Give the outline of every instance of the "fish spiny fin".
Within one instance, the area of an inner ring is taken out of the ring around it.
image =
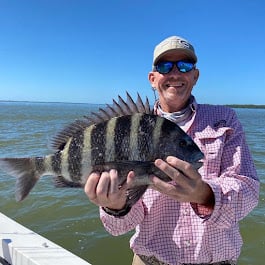
[[[139,94],[136,94],[138,95],[136,103],[132,98],[128,92],[126,92],[127,94],[127,98],[126,102],[121,96],[118,96],[118,103],[117,101],[113,99],[113,104],[111,105],[107,104],[104,108],[99,108],[97,112],[92,112],[89,116],[85,116],[86,119],[92,124],[96,124],[101,122],[110,120],[111,118],[128,115],[132,115],[136,113],[143,113],[150,114],[151,110],[149,102],[147,97],[145,104],[143,102]]]
[[[134,101],[128,92],[126,92],[127,98],[127,104],[129,108],[130,112],[129,114],[134,113],[136,113],[141,112],[138,107],[137,104],[137,102],[134,102]],[[137,94],[138,96],[139,98],[139,94]]]
[[[22,201],[29,193],[36,183],[40,177],[40,173],[36,170],[34,159],[30,158],[0,158],[0,169],[11,175],[16,177],[16,200],[18,201]]]
[[[56,135],[49,141],[49,146],[52,150],[57,151],[63,150],[65,145],[69,139],[75,135],[77,135],[83,131],[88,127],[93,124],[92,122],[85,117],[83,120],[76,120],[68,125]]]
[[[70,138],[77,135],[83,131],[88,127],[94,124],[97,124],[106,121],[110,120],[111,118],[123,116],[128,115],[132,115],[136,113],[143,113],[150,114],[151,110],[148,98],[146,98],[146,102],[144,104],[138,93],[136,103],[132,98],[128,92],[126,92],[127,98],[126,102],[122,97],[118,96],[118,102],[113,99],[113,104],[111,105],[106,104],[105,108],[99,108],[97,112],[93,112],[88,115],[83,117],[83,119],[79,119],[71,123],[64,128],[56,135],[51,139],[50,144],[51,149],[56,150],[54,151],[62,150],[67,142]]]

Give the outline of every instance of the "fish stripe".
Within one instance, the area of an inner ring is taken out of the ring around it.
[[[157,116],[153,115],[143,115],[141,121],[140,119],[138,138],[138,147],[140,158],[140,160],[145,161],[150,161],[151,157],[153,157],[153,152],[154,150],[152,141],[153,131],[156,124],[156,120]]]
[[[105,160],[108,161],[114,161],[115,155],[115,143],[114,145],[115,130],[117,119],[115,118],[116,119],[112,119],[107,123],[106,138],[106,143],[105,156]]]
[[[156,147],[156,150],[153,150],[153,156],[155,157],[159,157],[160,155],[159,150],[160,136],[161,138],[162,129],[165,119],[160,117],[156,117],[156,121],[155,126],[153,130],[152,138],[153,140],[153,146]]]
[[[125,116],[117,118],[116,125],[114,131],[114,140],[115,156],[114,161],[119,161],[128,160],[130,156],[130,135],[131,125],[132,119],[131,121],[131,116]]]
[[[53,174],[54,172],[53,173],[52,162],[52,156],[54,155],[49,155],[44,157],[44,162],[43,160],[44,165],[43,165],[46,173],[47,172],[48,172]]]
[[[92,130],[94,127],[95,126],[90,126],[85,129],[84,134],[83,148],[82,157],[82,176],[87,177],[90,172],[91,174],[92,169],[91,162],[91,136]],[[86,179],[83,181],[84,182]]]
[[[57,173],[58,174],[62,173],[61,172],[61,152],[56,152],[51,158],[51,164],[53,172]]]
[[[136,114],[132,116],[131,126],[130,135],[130,145],[129,150],[131,150],[129,159],[133,161],[139,161],[140,159],[140,157],[138,145],[138,134],[140,123],[141,120],[143,115],[141,114]]]
[[[34,163],[36,171],[40,173],[41,175],[44,171],[45,173],[44,159],[46,158],[40,157],[35,157],[34,159]]]
[[[100,123],[94,126],[91,133],[91,161],[92,165],[103,165],[105,161],[105,160],[106,138],[107,122],[102,122],[104,123]]]
[[[69,147],[72,140],[72,138],[70,138],[66,144],[64,148],[61,152],[61,172],[65,179],[69,181],[73,181],[72,180],[69,174],[68,169],[69,165],[68,161],[68,157]]]
[[[69,146],[68,153],[68,171],[72,181],[76,182],[80,181],[81,177],[81,173],[82,169],[81,168],[82,154],[84,135],[84,131],[80,131],[75,137],[73,137]]]

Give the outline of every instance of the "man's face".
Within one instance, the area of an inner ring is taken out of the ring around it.
[[[178,70],[176,66],[168,73],[166,74],[161,74],[155,71],[149,73],[148,77],[151,84],[158,92],[160,105],[163,111],[168,112],[175,112],[180,110],[184,108],[191,94],[192,89],[198,79],[199,75],[198,69],[194,69],[189,72],[183,73]],[[182,60],[189,61],[189,59],[184,53],[169,52],[159,59],[159,62],[166,61],[170,61],[174,62]]]

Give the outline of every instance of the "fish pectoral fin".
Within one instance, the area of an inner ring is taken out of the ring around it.
[[[63,176],[55,176],[53,179],[53,180],[55,187],[62,188],[82,188],[83,186],[79,183],[74,182],[66,180]]]
[[[131,206],[135,204],[143,195],[147,189],[148,187],[148,185],[143,185],[145,186],[139,186],[132,188],[128,189],[127,192],[127,205]]]

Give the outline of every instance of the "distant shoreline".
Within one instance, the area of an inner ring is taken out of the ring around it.
[[[265,105],[260,105],[248,104],[242,105],[244,104],[227,104],[224,106],[227,106],[233,108],[240,108],[255,109],[265,109]]]
[[[84,102],[83,103],[81,102],[53,102],[37,101],[26,101],[20,100],[22,101],[14,100],[0,100],[0,103],[25,103],[42,104],[82,104],[99,105],[103,105],[100,103],[92,103],[86,102],[88,103]]]
[[[99,105],[107,105],[103,103],[91,103],[67,102],[54,102],[30,101],[26,101],[8,100],[0,100],[0,104],[1,102],[10,103],[33,103],[40,104],[38,103],[45,104],[81,104]],[[246,104],[245,104],[219,104],[222,105],[227,106],[233,108],[239,108],[256,109],[265,109],[265,105]]]

